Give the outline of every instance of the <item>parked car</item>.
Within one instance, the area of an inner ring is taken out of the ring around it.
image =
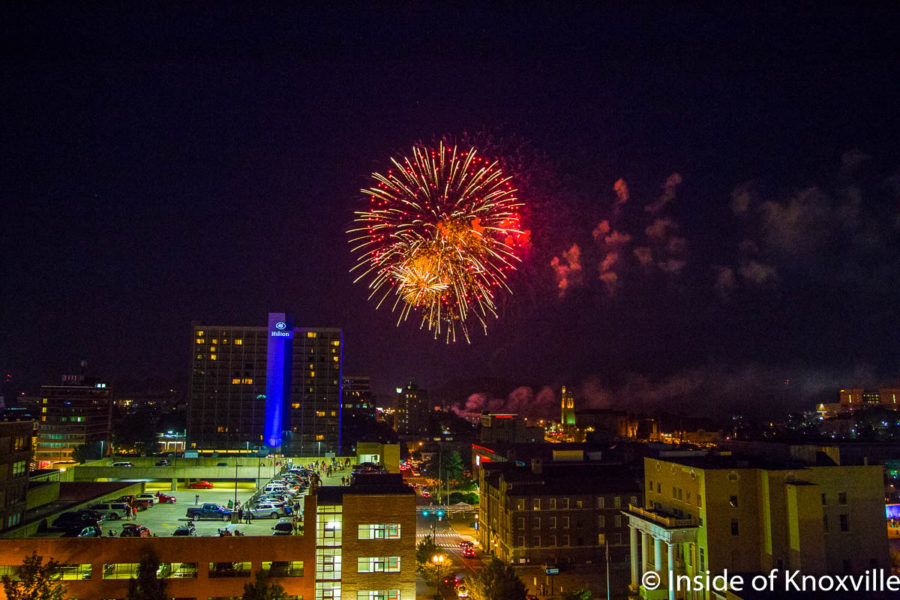
[[[136,496],[136,500],[148,500],[151,505],[157,501],[157,496],[153,494],[145,493],[144,494],[140,494]]]
[[[81,509],[75,512],[80,513],[90,520],[100,523],[104,520],[104,514],[98,511],[88,508],[90,509]]]
[[[165,494],[161,492],[157,492],[157,498],[159,503],[167,504],[176,502],[176,498],[174,496]]]
[[[200,506],[192,506],[187,509],[186,516],[191,519],[201,519],[230,521],[232,511],[220,505],[213,503],[205,503]]]
[[[133,467],[132,463],[128,462],[114,462],[112,467],[122,467],[129,468]]]
[[[213,484],[205,480],[199,480],[192,482],[188,485],[189,489],[209,489],[214,487]]]
[[[195,536],[195,529],[192,523],[187,524],[189,525],[182,525],[176,528],[174,532],[173,531],[173,536]]]
[[[462,554],[464,558],[476,558],[476,552],[473,546],[469,545],[470,546],[465,546],[462,550]]]
[[[226,467],[228,466],[227,462],[220,462],[215,466],[220,467]]]
[[[145,510],[152,506],[154,501],[152,495],[146,494],[142,495],[136,496],[132,502],[132,506],[137,508],[139,510]],[[141,496],[151,496],[149,497],[143,497]]]
[[[283,506],[280,506],[273,503],[260,503],[248,509],[253,517],[256,518],[266,517],[277,518],[283,516],[285,513]]]
[[[293,522],[289,519],[280,519],[272,528],[274,532],[273,535],[293,535]]]
[[[97,503],[89,505],[89,508],[95,511],[103,516],[104,520],[118,520],[124,517],[126,511],[130,511],[130,506],[123,502],[109,502],[107,503]]]
[[[162,459],[162,460],[156,462],[154,466],[170,466],[170,462],[166,459]]]
[[[273,483],[269,482],[264,488],[266,492],[275,491],[283,491],[287,488],[283,484],[279,483]]]
[[[76,529],[80,531],[83,528],[91,525],[98,526],[97,520],[93,520],[87,515],[80,512],[63,512],[52,524],[52,528],[68,530]]]
[[[72,529],[66,532],[62,537],[102,537],[102,532],[99,526],[94,525],[90,525],[79,529]]]
[[[151,537],[150,530],[144,526],[132,523],[125,523],[123,527],[120,537],[138,537],[142,538]]]

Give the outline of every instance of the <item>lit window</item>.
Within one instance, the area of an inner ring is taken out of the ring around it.
[[[251,384],[253,383],[253,379],[251,378],[243,378],[242,381],[243,384]]]
[[[236,339],[232,342],[236,345],[241,345],[243,344],[243,340],[241,339]]]
[[[236,385],[241,383],[241,379],[239,378],[233,378],[231,383]]]
[[[215,354],[211,354],[210,357],[210,359],[214,361],[217,360],[217,355]]]
[[[317,333],[315,332],[307,332],[307,338],[315,338],[317,337]]]
[[[204,335],[204,331],[203,330],[199,330],[196,335],[199,337],[202,337]]]
[[[334,362],[339,362],[339,358],[338,356],[334,356],[333,359]]]
[[[320,434],[319,434],[317,435],[316,436],[316,441],[323,441],[324,439],[324,435]]]
[[[362,540],[367,539],[400,539],[400,523],[388,523],[386,524],[358,524],[358,539]]]
[[[317,417],[325,417],[325,411],[317,411],[316,414]]]
[[[212,339],[212,342],[211,342],[213,345],[218,344],[218,340],[216,339]]]
[[[204,344],[205,342],[206,341],[202,338],[197,338],[196,341],[197,344]]]
[[[315,371],[310,371],[310,377],[313,378],[315,377]]]
[[[337,347],[340,346],[340,341],[336,340],[334,340],[333,342],[332,340],[332,345]]]
[[[203,355],[202,354],[198,354],[197,356],[196,354],[196,357],[198,360],[203,358]]]
[[[298,409],[300,408],[300,404],[298,403],[292,403],[291,406],[294,409]]]
[[[337,416],[336,413],[336,411],[331,411],[331,416],[333,417]]]

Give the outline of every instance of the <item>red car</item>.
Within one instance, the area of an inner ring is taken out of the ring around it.
[[[471,546],[467,546],[462,549],[462,554],[464,558],[475,558],[476,554],[475,548]]]
[[[158,491],[156,495],[159,503],[176,503],[176,497],[172,496],[159,492]]]
[[[191,489],[209,489],[214,487],[213,484],[205,480],[200,480],[190,483],[188,487]]]

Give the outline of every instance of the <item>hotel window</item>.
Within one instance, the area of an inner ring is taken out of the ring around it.
[[[570,509],[569,508],[569,498],[565,497],[560,499],[560,508],[566,510]]]
[[[827,515],[823,515],[823,529],[826,534],[829,530],[828,520],[828,516]]]
[[[197,338],[196,340],[196,344],[200,345],[205,343],[205,340],[201,338]]]
[[[519,517],[518,520],[518,529],[521,530],[525,529],[525,518],[523,517]]]
[[[358,524],[358,539],[400,539],[400,523],[389,523],[387,524]]]
[[[729,501],[730,506],[735,508],[738,507],[738,497],[735,495],[731,495]]]
[[[533,521],[533,529],[538,529],[538,531],[541,527],[541,521],[540,517],[535,517]]]
[[[391,590],[359,590],[357,593],[357,600],[400,600],[400,589],[393,589]]]
[[[315,332],[307,332],[306,337],[309,338],[315,338],[317,337],[317,333]]]
[[[316,411],[316,416],[319,417],[325,417],[325,411]]]
[[[548,546],[552,547],[557,545],[557,539],[555,535],[550,535],[549,538]]]
[[[342,514],[342,506],[337,506],[322,505],[317,508],[317,533],[316,546],[341,546]]]
[[[66,565],[59,565],[57,571],[59,580],[90,580],[92,573],[92,564],[68,564]]]
[[[822,505],[827,505],[827,497],[825,493],[822,493],[821,495]]]
[[[215,354],[211,354],[210,357],[211,360],[216,361],[217,359],[217,355]]]
[[[196,334],[198,337],[202,337],[204,335],[204,331],[202,330],[198,330]]]
[[[322,434],[317,434],[316,437],[316,441],[323,441],[324,439],[324,435]]]
[[[634,506],[637,506],[638,501],[636,496],[631,496],[630,499],[630,504]]]
[[[556,516],[551,516],[553,517],[549,517],[549,528],[552,529],[556,529],[557,523]]]
[[[705,568],[705,551],[703,547],[698,547],[699,553],[699,568],[702,572]]]
[[[540,498],[534,498],[532,501],[532,509],[536,511],[540,510]]]
[[[598,527],[602,529],[606,527],[605,519],[605,515],[599,515],[598,518]]]
[[[598,496],[596,500],[597,508],[601,509],[605,508],[605,498],[601,496]]]
[[[576,500],[575,502],[577,510],[583,508],[583,501],[581,500]]]
[[[400,556],[389,556],[387,557],[358,557],[358,573],[396,572],[400,572]]]
[[[616,495],[613,499],[614,508],[620,508],[621,506],[621,497]]]
[[[212,342],[211,342],[213,345],[218,344],[218,340],[216,339],[212,339]]]
[[[842,505],[846,505],[847,503],[847,496],[846,492],[839,492],[838,495],[838,504]]]
[[[525,509],[525,500],[521,498],[520,498],[516,500],[516,510],[520,511]]]
[[[570,544],[570,538],[568,534],[562,536],[562,543],[561,545],[565,546],[569,546]]]
[[[562,529],[569,529],[569,516],[565,516],[561,518]]]
[[[517,542],[516,546],[520,547],[524,547],[525,545],[525,537],[523,536],[519,536],[516,538]]]
[[[615,515],[614,518],[614,527],[619,529],[622,525],[622,516],[620,515]]]
[[[845,532],[849,531],[849,527],[848,516],[847,514],[840,514],[839,517],[840,527],[840,531]]]
[[[549,509],[553,510],[556,509],[557,504],[556,502],[556,498],[550,498],[549,501]]]
[[[739,534],[739,527],[738,520],[736,519],[732,519],[731,522],[731,535],[734,536],[738,536]]]
[[[269,577],[302,577],[304,574],[304,565],[303,561],[264,561],[262,564],[262,570],[265,575]]]
[[[233,341],[234,345],[241,345],[243,344],[243,340],[239,338]]]
[[[533,536],[532,542],[532,546],[536,547],[540,547],[541,545],[541,538],[538,534],[538,536]]]

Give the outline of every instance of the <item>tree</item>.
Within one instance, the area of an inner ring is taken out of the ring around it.
[[[4,591],[8,600],[64,600],[65,588],[60,584],[52,583],[56,576],[59,563],[51,559],[43,565],[43,558],[35,553],[25,557],[22,565],[18,568],[15,580],[7,575],[3,575],[2,580]]]
[[[416,549],[417,570],[423,573],[423,565],[432,562],[432,557],[439,553],[439,548],[431,535],[426,535],[421,542],[417,544]]]
[[[568,591],[563,593],[561,597],[562,600],[591,600],[592,596],[592,592],[588,589],[580,588],[582,589]]]
[[[92,447],[86,444],[81,444],[74,447],[72,452],[72,456],[73,460],[79,463],[84,463],[93,458],[93,451]]]
[[[168,600],[165,580],[158,578],[157,574],[159,570],[160,564],[158,557],[152,552],[146,551],[142,556],[139,564],[137,578],[131,580],[129,584],[129,589],[126,600]]]
[[[495,558],[472,579],[469,588],[470,597],[474,600],[525,600],[527,591],[526,587],[516,574],[513,568]]]
[[[255,582],[251,583],[245,584],[243,594],[240,600],[287,600],[287,596],[281,586],[275,583],[269,584],[266,577],[262,571],[257,571],[255,575]]]

